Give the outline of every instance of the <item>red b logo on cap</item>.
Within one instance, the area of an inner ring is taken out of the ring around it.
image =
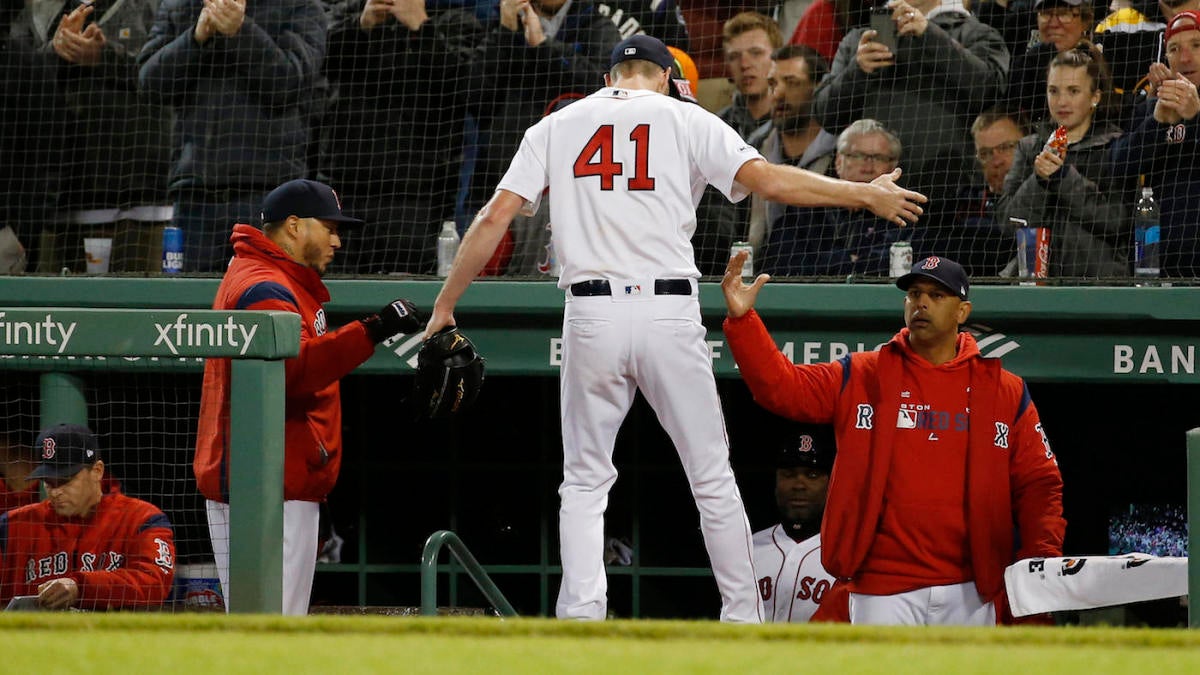
[[[50,460],[54,458],[56,453],[56,440],[52,437],[47,437],[43,439],[41,456],[43,460]]]
[[[936,256],[931,256],[926,259],[924,266],[923,264],[921,269],[931,270],[937,268],[941,260]]]

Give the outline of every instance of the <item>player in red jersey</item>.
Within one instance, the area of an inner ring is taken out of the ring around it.
[[[150,503],[123,495],[116,489],[103,491],[105,465],[100,459],[96,438],[88,428],[78,425],[60,424],[42,432],[37,441],[40,463],[30,476],[45,482],[49,499],[0,515],[0,603],[7,603],[13,596],[36,595],[38,605],[47,609],[120,609],[158,606],[168,597],[174,576],[175,549],[172,528],[166,516]]]

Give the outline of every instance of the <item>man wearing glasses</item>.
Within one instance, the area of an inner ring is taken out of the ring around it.
[[[888,273],[889,249],[893,242],[911,237],[909,229],[875,216],[870,211],[837,207],[794,208],[784,235],[774,236],[764,251],[763,272],[778,276],[884,276]],[[843,180],[867,183],[898,168],[902,148],[900,140],[879,122],[871,118],[853,122],[838,136],[834,163],[836,175]]]
[[[993,108],[980,114],[973,123],[971,129],[978,169],[974,179],[962,187],[957,196],[955,218],[944,239],[946,255],[959,262],[972,277],[1006,276],[1004,269],[1013,259],[1013,237],[1003,232],[996,221],[995,205],[1002,192],[1005,178],[1013,162],[1017,144],[1026,133],[1015,114],[1000,108]]]

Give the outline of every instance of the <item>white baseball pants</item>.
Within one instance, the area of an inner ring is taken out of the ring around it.
[[[287,615],[307,615],[315,570],[318,540],[319,504],[314,502],[290,500],[284,502],[284,527],[282,585],[282,614]],[[210,535],[226,610],[228,613],[230,596],[229,571],[229,504],[206,499],[206,508]]]
[[[560,380],[564,465],[559,522],[563,576],[555,611],[558,618],[605,619],[607,612],[607,583],[603,561],[604,517],[609,492],[617,474],[612,458],[616,436],[639,387],[677,449],[699,511],[702,533],[722,600],[722,621],[761,623],[762,611],[752,564],[752,534],[729,460],[729,447],[694,282],[692,295],[653,295],[653,279],[639,282],[612,282],[612,296],[574,297],[567,293],[563,327],[563,355]]]
[[[973,581],[958,584],[928,587],[891,595],[871,595],[850,593],[849,608],[851,624],[892,625],[933,625],[996,626],[994,603],[982,601]]]

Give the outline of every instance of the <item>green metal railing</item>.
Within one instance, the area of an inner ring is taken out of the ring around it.
[[[456,534],[449,530],[439,530],[431,535],[426,542],[423,552],[421,567],[421,615],[426,616],[437,616],[437,559],[443,546],[447,547],[487,599],[501,616],[517,616],[516,612],[487,573]]]
[[[1187,431],[1187,453],[1188,457],[1187,468],[1188,475],[1187,488],[1188,516],[1188,588],[1189,594],[1188,615],[1190,628],[1200,628],[1200,608],[1197,608],[1197,603],[1200,599],[1194,591],[1200,589],[1200,553],[1191,545],[1200,529],[1200,427]]]

